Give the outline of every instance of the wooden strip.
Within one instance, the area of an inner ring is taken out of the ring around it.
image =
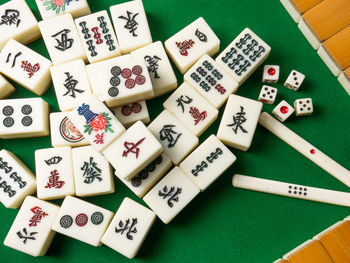
[[[350,26],[348,26],[328,39],[323,43],[324,46],[331,57],[338,65],[341,69],[345,69],[349,67],[350,65]]]
[[[288,262],[291,263],[334,263],[334,262],[326,250],[322,245],[321,242],[316,240],[312,242],[300,250],[288,257]]]
[[[319,4],[307,11],[303,16],[305,21],[315,34],[317,38],[321,41],[323,41],[327,39],[350,24],[350,0],[324,0]]]
[[[344,221],[343,223],[332,230],[322,235],[319,239],[322,244],[328,252],[333,259],[335,263],[339,263],[350,262],[350,221]]]
[[[296,8],[300,13],[303,13],[315,6],[321,2],[323,1],[321,0],[291,0]]]

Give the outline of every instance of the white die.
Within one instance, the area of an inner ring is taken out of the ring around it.
[[[98,12],[85,16],[75,19],[75,23],[79,33],[85,52],[90,63],[96,62],[102,60],[113,57],[118,56],[121,54],[118,42],[116,37],[108,15],[106,10]]]
[[[277,83],[279,79],[280,67],[277,65],[265,65],[263,69],[263,73],[262,80],[263,83],[268,83],[272,84]]]
[[[245,28],[219,55],[215,60],[215,61],[234,77],[240,86],[265,60],[266,60],[270,52],[271,48],[252,31],[248,28]]]
[[[101,240],[103,244],[111,248],[129,258],[135,257],[147,235],[153,224],[156,218],[155,213],[149,209],[128,198],[125,198],[118,209],[115,215]]]
[[[168,54],[181,73],[183,74],[201,57],[205,54],[212,56],[216,54],[219,51],[220,41],[204,19],[200,17],[167,40],[165,42],[165,47]]]
[[[157,140],[141,121],[138,121],[127,130],[116,140],[109,145],[103,152],[104,155],[114,168],[115,168],[117,176],[124,179],[129,180],[142,170],[158,156],[162,153],[163,150],[161,144]]]
[[[162,145],[164,152],[169,159],[176,165],[180,163],[198,144],[198,138],[177,119],[173,114],[166,110],[163,110],[147,127],[158,140]]]
[[[72,15],[68,13],[68,14],[63,15],[39,22],[39,26],[42,36],[51,59],[54,65],[56,65],[67,62],[77,59],[85,59],[86,61],[86,56],[77,30],[73,20]]]
[[[49,0],[35,0],[35,1],[37,5],[41,16],[43,20],[56,16],[58,16],[64,14],[69,13],[75,18],[86,15],[91,13],[90,9],[88,5],[87,0],[74,0],[76,1],[62,0],[61,2]]]
[[[126,55],[106,60],[99,68],[97,74],[99,74],[99,87],[101,94],[100,99],[106,102],[109,107],[112,107],[127,104],[150,98],[154,96],[153,88],[145,62],[143,58],[136,58],[132,59],[131,55]]]
[[[165,50],[161,41],[158,41],[138,49],[130,53],[133,58],[143,58],[147,66],[153,87],[154,92],[154,96],[159,96],[173,90],[177,87],[177,80],[169,60],[166,54]]]
[[[39,98],[27,98],[25,99],[8,99],[0,100],[0,138],[6,139],[9,138],[19,138],[36,137],[45,136],[49,135],[49,106],[43,99]]]
[[[235,162],[236,158],[234,154],[214,135],[211,135],[188,156],[185,160],[181,162],[180,167],[195,184],[203,191],[210,185],[223,173]]]
[[[114,214],[108,210],[82,200],[68,195],[64,200],[52,228],[56,232],[66,235],[96,247],[102,245],[101,239],[107,228]]]
[[[282,122],[283,122],[293,114],[294,110],[292,106],[288,104],[285,100],[282,100],[273,110],[272,112],[275,116],[278,119]]]
[[[69,147],[61,147],[57,148],[49,148],[37,150],[35,152],[35,161],[37,184],[37,194],[38,198],[45,200],[57,199],[62,198],[68,195],[74,195],[75,193],[71,148]]]
[[[217,119],[218,114],[218,110],[207,101],[193,88],[188,83],[184,82],[181,86],[177,88],[173,94],[163,103],[164,108],[173,113],[194,135],[199,136]]]
[[[50,131],[51,145],[54,147],[70,146],[73,147],[88,145],[89,143],[74,125],[70,119],[71,112],[55,112],[50,114]]]
[[[169,223],[179,212],[185,208],[200,191],[198,187],[190,180],[180,168],[176,166],[157,184],[147,193],[143,199],[146,204],[150,207],[165,224]]]
[[[302,116],[309,115],[313,113],[313,103],[311,98],[301,98],[303,99],[298,99],[294,101],[294,107],[296,114],[296,116]]]
[[[226,101],[231,93],[235,93],[238,87],[238,82],[235,80],[223,69],[209,56],[205,54],[199,61],[188,70],[184,76],[184,80],[191,84],[197,91],[213,105],[217,108],[220,108]]]
[[[152,43],[152,39],[151,34],[142,1],[136,0],[111,6],[110,11],[113,23],[119,42],[121,51],[123,54],[130,53],[131,51]]]
[[[58,206],[45,201],[40,200],[29,195],[24,201],[4,241],[4,245],[12,248],[35,257],[44,255],[49,248],[55,235],[55,232],[51,230],[51,228],[57,215],[59,210]]]
[[[34,175],[15,155],[8,151],[3,148],[0,152],[0,200],[3,205],[8,208],[18,208],[21,204],[25,197],[32,194],[36,191],[36,180]]]
[[[260,92],[258,99],[260,101],[264,103],[271,104],[273,104],[276,98],[278,90],[276,90],[278,89],[270,86],[264,85],[263,85]]]
[[[293,70],[292,70],[284,84],[284,86],[294,91],[297,91],[300,87],[303,81],[304,81],[305,75],[297,71]]]
[[[114,183],[112,171],[111,167],[109,163],[105,157],[100,153],[95,150],[92,146],[86,146],[72,149],[73,162],[74,176],[76,195],[82,197],[114,193]]]
[[[126,127],[129,127],[139,120],[143,122],[144,124],[148,124],[150,122],[150,118],[146,103],[144,100],[143,101],[135,102],[131,104],[115,107],[110,109],[113,111],[119,121]]]
[[[1,74],[0,77],[0,99],[4,99],[11,95],[11,94],[15,92],[15,87],[8,82]]]
[[[49,70],[52,64],[51,61],[34,51],[14,40],[10,39],[6,44],[2,50],[0,54],[0,71],[6,76],[27,89],[36,94],[40,96],[44,94],[51,82],[51,78]]]
[[[217,137],[227,145],[243,151],[247,151],[251,144],[262,108],[262,103],[257,101],[236,95],[230,95],[223,114],[217,134]]]
[[[66,63],[56,66],[50,68],[52,78],[58,104],[61,111],[67,111],[71,110],[79,105],[79,102],[84,96],[92,94],[91,91],[83,60],[79,59]]]
[[[132,190],[138,197],[142,198],[159,180],[167,171],[171,168],[172,164],[171,160],[164,154],[162,154],[159,156],[146,167],[130,180],[128,181],[122,178],[119,178],[122,182]]]
[[[75,126],[80,132],[89,142],[90,144],[94,146],[96,150],[101,151],[108,145],[123,133],[126,130],[123,126],[108,108],[94,96],[90,95],[91,96],[85,96],[78,107],[72,111],[72,114],[70,115],[70,119]]]
[[[12,0],[0,5],[0,15],[2,18],[0,29],[0,51],[5,46],[6,42],[10,39],[14,39],[23,44],[27,44],[35,40],[40,37],[40,32],[37,21],[31,10],[27,4],[25,0]]]

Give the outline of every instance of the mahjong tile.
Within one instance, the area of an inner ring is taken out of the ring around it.
[[[23,44],[27,44],[35,40],[40,37],[40,32],[37,21],[31,10],[27,4],[25,0],[12,0],[0,5],[0,14],[1,18],[0,23],[0,51],[5,46],[6,42],[10,39],[14,39]]]
[[[248,28],[245,28],[219,55],[219,56],[214,60],[236,79],[240,85],[265,61],[268,56],[271,49],[267,44],[256,35],[253,31]]]
[[[43,20],[64,14],[69,13],[75,18],[86,15],[90,14],[91,12],[87,2],[87,0],[63,0],[59,1],[51,0],[35,0],[41,16]]]
[[[185,208],[200,191],[198,187],[190,180],[180,168],[176,166],[159,182],[144,196],[143,200],[157,215],[161,219],[163,223],[167,224],[181,211]]]
[[[120,55],[121,54],[118,42],[113,29],[112,25],[108,16],[107,11],[104,10],[99,12],[94,13],[75,19],[75,23],[79,33],[85,52],[90,63],[96,62],[102,60]]]
[[[120,46],[121,52],[125,54],[151,43],[152,43],[152,38],[144,8],[142,1],[135,0],[111,6],[110,11],[113,23]]]
[[[12,153],[4,149],[0,150],[0,200],[3,205],[8,208],[18,208],[21,204],[25,197],[32,194],[36,191],[36,180],[34,174]]]
[[[111,110],[116,116],[119,121],[126,127],[128,127],[132,125],[136,122],[140,120],[141,121],[145,124],[147,124],[150,122],[150,118],[149,114],[145,100],[137,102],[136,102],[129,104],[112,108],[111,109]]]
[[[51,61],[47,59],[38,53],[32,50],[18,42],[12,39],[6,43],[6,44],[1,51],[0,56],[0,71],[6,76],[24,87],[34,93],[40,96],[44,94],[51,82],[51,78],[49,69],[52,65]]]
[[[117,176],[126,180],[130,180],[161,154],[163,150],[161,144],[157,140],[141,121],[138,121],[128,129],[116,140],[109,145],[103,152],[103,154],[115,169]]]
[[[35,257],[38,256],[43,256],[49,248],[55,235],[55,232],[51,230],[51,228],[57,215],[59,210],[58,206],[31,196],[28,196],[24,201],[4,241],[4,245],[12,248]]]
[[[107,228],[114,214],[110,211],[90,203],[74,197],[67,196],[64,200],[54,223],[52,229],[57,232],[68,236],[94,246],[102,246],[101,239]]]
[[[218,138],[227,145],[243,151],[247,151],[251,144],[255,131],[262,107],[262,103],[261,102],[250,99],[236,95],[230,95],[223,114],[217,134]]]
[[[74,195],[75,191],[73,174],[72,155],[71,148],[67,146],[66,147],[52,148],[40,149],[35,151],[35,161],[37,184],[37,194],[38,198],[45,200],[56,199],[63,198],[68,195]]]
[[[50,69],[53,83],[59,107],[61,111],[67,111],[71,110],[79,105],[79,102],[84,96],[92,94],[91,91],[88,78],[86,73],[84,61],[80,59],[69,62],[51,67]]]
[[[165,155],[176,165],[180,163],[198,144],[198,138],[187,128],[171,113],[167,110],[163,110],[148,126],[148,128],[158,140],[162,145]]]
[[[189,83],[204,97],[213,105],[217,108],[220,108],[226,101],[231,93],[235,93],[238,87],[237,81],[233,78],[223,69],[209,56],[205,54],[202,58],[198,61],[188,70],[184,76],[184,80]]]
[[[42,36],[51,59],[54,65],[56,65],[67,62],[77,59],[85,59],[86,61],[86,56],[77,30],[71,14],[68,13],[63,15],[39,22],[39,26]]]
[[[181,162],[180,167],[195,184],[203,191],[210,185],[222,174],[235,162],[236,158],[234,154],[214,135],[211,135],[188,156],[185,160]]]
[[[135,257],[152,226],[156,218],[156,216],[154,212],[138,203],[126,197],[121,204],[102,238],[102,243],[129,258]]]
[[[45,136],[49,135],[49,106],[43,99],[39,98],[26,98],[24,99],[8,99],[0,100],[0,138],[6,139],[11,138],[17,138],[36,137]]]
[[[138,49],[130,53],[133,58],[137,57],[142,58],[145,60],[149,73],[153,87],[154,92],[154,96],[159,96],[173,90],[177,87],[177,80],[171,65],[161,41],[158,41]]]
[[[205,54],[212,56],[216,54],[219,51],[220,41],[204,19],[200,17],[167,40],[165,42],[165,47],[168,54],[177,67],[179,71],[183,74],[201,57]]]
[[[163,104],[164,108],[173,113],[194,135],[199,136],[215,121],[218,115],[218,110],[200,95],[192,86],[185,81],[180,87],[176,89],[173,93]]]
[[[74,176],[76,195],[81,197],[99,195],[106,194],[114,192],[114,183],[112,171],[111,167],[109,163],[105,157],[100,153],[95,150],[92,146],[86,146],[72,149],[73,162]]]
[[[15,87],[8,82],[1,74],[0,77],[0,99],[4,99],[11,95],[14,91],[15,93]]]

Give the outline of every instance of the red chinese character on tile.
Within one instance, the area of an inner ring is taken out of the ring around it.
[[[42,218],[46,216],[48,216],[48,214],[42,210],[43,209],[37,206],[36,206],[32,208],[31,209],[31,210],[34,214],[32,218],[29,220],[30,224],[29,225],[30,227],[35,226],[37,226],[38,223],[40,223]]]
[[[45,187],[46,188],[56,188],[58,189],[62,187],[65,183],[64,181],[59,181],[59,172],[58,174],[57,170],[54,170],[50,172],[51,176],[49,176],[49,181]]]

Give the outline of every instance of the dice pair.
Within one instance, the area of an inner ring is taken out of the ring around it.
[[[303,116],[310,115],[313,111],[313,106],[312,99],[310,98],[301,98],[303,99],[299,99],[295,100],[294,104],[294,108],[284,100],[283,100],[274,108],[272,113],[281,121],[283,122],[292,115],[295,110],[296,116]]]

